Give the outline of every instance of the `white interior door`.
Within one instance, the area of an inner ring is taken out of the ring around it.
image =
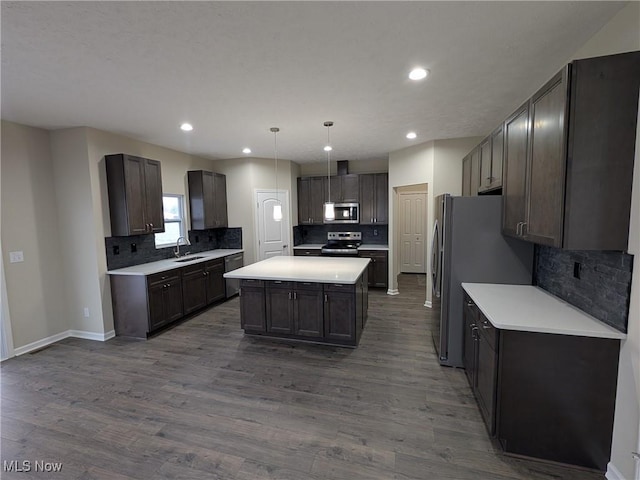
[[[267,259],[274,256],[290,255],[289,239],[291,234],[289,223],[289,206],[288,191],[279,190],[277,196],[275,190],[256,190],[257,214],[257,219],[258,261]],[[273,218],[273,212],[274,206],[279,203],[282,205],[282,211],[283,217],[281,221],[275,221]]]
[[[400,270],[403,273],[426,273],[426,264],[425,260],[426,252],[426,246],[425,241],[427,214],[426,205],[427,197],[425,193],[402,193],[399,195],[400,205],[400,229],[401,233],[400,238],[401,253]]]

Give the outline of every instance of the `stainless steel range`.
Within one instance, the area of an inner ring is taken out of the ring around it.
[[[322,255],[329,256],[358,256],[358,248],[361,244],[362,234],[361,232],[328,232],[327,236],[328,240],[327,244],[324,245],[321,250]]]

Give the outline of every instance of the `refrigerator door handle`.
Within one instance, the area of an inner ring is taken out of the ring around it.
[[[441,268],[439,264],[440,260],[440,251],[441,247],[439,239],[439,227],[437,219],[434,224],[431,248],[431,265],[432,287],[432,291],[435,296],[439,298],[440,296],[440,280],[438,272],[439,272]]]

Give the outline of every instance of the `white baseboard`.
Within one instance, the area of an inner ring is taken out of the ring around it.
[[[92,340],[97,341],[106,341],[116,336],[114,330],[104,333],[100,333],[84,331],[74,330],[69,330],[68,332],[70,337]]]
[[[114,330],[104,333],[100,333],[76,330],[67,330],[67,331],[59,333],[14,349],[14,356],[19,356],[45,347],[61,340],[71,337],[99,341],[107,341],[115,336],[115,332]]]
[[[428,308],[432,308],[432,302],[426,300],[424,304],[424,306]]]
[[[65,331],[39,340],[28,344],[21,347],[14,348],[14,355],[19,356],[44,347],[69,337],[69,331]]]
[[[388,289],[387,294],[388,295],[398,295],[399,293],[398,289]]]
[[[605,476],[607,480],[626,480],[625,478],[614,465],[610,462],[609,462],[607,466],[607,470]]]

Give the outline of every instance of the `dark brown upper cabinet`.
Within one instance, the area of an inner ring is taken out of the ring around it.
[[[335,175],[330,177],[331,195],[330,199],[326,198],[327,202],[329,200],[335,203],[339,203],[360,202],[359,177],[361,176],[357,174],[347,174],[345,175]],[[326,194],[328,196],[328,190],[325,186]]]
[[[201,170],[187,172],[191,221],[191,228],[195,230],[202,230],[216,228],[228,227],[227,203],[226,188],[226,179],[225,175],[213,172]]]
[[[161,164],[157,161],[125,154],[114,154],[105,156],[111,227],[111,236],[127,236],[164,232],[164,223],[162,193]]]
[[[388,173],[378,173],[376,174],[363,174],[359,175],[360,203],[360,224],[365,225],[388,224]]]
[[[471,175],[472,161],[471,154],[469,154],[463,159],[462,170],[462,196],[471,196]]]
[[[640,78],[640,51],[574,61],[557,74],[505,123],[505,165],[503,233],[541,244],[577,250],[626,250],[628,243],[631,196]]]
[[[479,192],[487,192],[502,187],[503,150],[503,145],[504,137],[502,124],[495,131],[480,144],[480,181]]]
[[[303,177],[298,179],[298,223],[301,225],[319,225],[323,224],[323,205],[327,195],[325,185],[326,181],[326,177]]]

